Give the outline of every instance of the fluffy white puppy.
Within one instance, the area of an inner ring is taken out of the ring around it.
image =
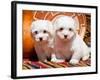
[[[36,20],[38,21],[33,21],[31,27],[31,33],[33,38],[35,42],[35,49],[39,60],[42,61],[46,61],[51,58],[52,48],[53,37],[52,39],[53,35],[52,37],[53,31],[53,27],[51,22],[47,20]]]
[[[77,25],[75,19],[71,17],[67,16],[59,16],[61,17],[57,17],[53,22],[53,23],[55,30],[55,38],[54,47],[56,59],[54,59],[54,54],[53,56],[53,60],[51,60],[56,62],[63,59],[63,60],[67,60],[72,64],[76,64],[81,60],[79,59],[86,60],[88,59],[90,55],[89,56],[90,50],[81,37],[76,33],[76,29]]]

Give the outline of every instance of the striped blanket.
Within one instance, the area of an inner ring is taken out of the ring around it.
[[[25,70],[30,69],[36,69],[49,68],[61,68],[74,67],[84,67],[92,65],[91,64],[90,58],[89,60],[85,61],[80,61],[79,64],[75,65],[73,65],[67,62],[61,62],[57,63],[49,61],[48,62],[34,61],[23,61],[23,66],[21,67]]]

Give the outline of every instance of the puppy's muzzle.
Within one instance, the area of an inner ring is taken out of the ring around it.
[[[65,40],[67,37],[67,35],[64,35]]]
[[[38,39],[41,41],[44,39],[41,37]]]

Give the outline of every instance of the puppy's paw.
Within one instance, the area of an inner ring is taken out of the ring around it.
[[[56,55],[54,54],[52,54],[52,58],[51,61],[54,62],[64,62],[64,59],[60,59],[56,58]]]
[[[75,59],[71,59],[69,63],[73,65],[78,64],[79,60]]]
[[[89,55],[85,56],[81,59],[84,61],[89,59]]]
[[[64,62],[64,60],[62,59],[57,59],[55,58],[50,61],[55,62]]]
[[[47,62],[46,58],[43,62]]]

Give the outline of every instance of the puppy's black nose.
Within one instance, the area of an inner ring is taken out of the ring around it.
[[[40,36],[39,40],[42,41],[42,38]]]
[[[64,38],[67,38],[67,35],[64,35]]]

